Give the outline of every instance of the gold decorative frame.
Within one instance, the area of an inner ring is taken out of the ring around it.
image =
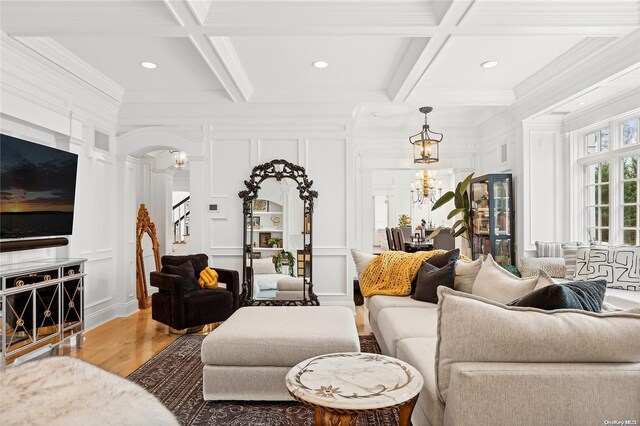
[[[145,204],[141,204],[138,211],[136,226],[136,290],[139,309],[145,309],[151,306],[151,301],[148,292],[143,258],[142,239],[144,234],[148,234],[152,242],[152,248],[154,256],[156,271],[160,271],[161,267],[158,241],[155,224],[151,220]]]

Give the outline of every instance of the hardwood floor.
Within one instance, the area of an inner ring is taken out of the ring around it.
[[[151,318],[151,309],[145,309],[137,312],[126,318],[117,318],[89,331],[85,335],[83,347],[79,349],[71,346],[63,346],[62,354],[79,358],[121,376],[127,376],[175,340],[181,336],[170,334],[168,327],[155,321]],[[358,333],[362,335],[370,334],[371,330],[368,320],[368,314],[363,306],[357,306],[355,319]]]

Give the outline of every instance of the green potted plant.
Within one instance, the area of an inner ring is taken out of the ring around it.
[[[399,216],[398,225],[399,227],[403,227],[410,226],[411,224],[411,217],[405,214],[403,214]]]
[[[458,183],[454,191],[449,191],[444,194],[433,204],[432,211],[441,207],[453,199],[455,207],[447,214],[447,219],[451,219],[461,214],[461,218],[457,220],[451,228],[450,232],[455,237],[461,236],[466,239],[470,249],[471,245],[471,231],[472,227],[471,220],[471,213],[469,197],[467,189],[474,174],[472,173],[466,177],[463,181]],[[429,235],[428,239],[431,239],[438,235],[445,227],[439,226]]]
[[[268,245],[269,246],[273,248],[281,248],[283,240],[280,238],[270,238],[267,243]]]

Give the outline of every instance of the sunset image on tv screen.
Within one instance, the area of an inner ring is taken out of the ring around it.
[[[77,163],[77,155],[64,151],[5,135],[0,136],[0,238],[19,238],[39,236],[68,235],[72,233]]]

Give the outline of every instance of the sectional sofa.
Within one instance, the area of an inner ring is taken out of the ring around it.
[[[596,314],[574,310],[544,311],[532,308],[513,307],[440,286],[438,290],[439,304],[417,301],[408,296],[390,296],[376,295],[365,299],[371,327],[383,353],[406,361],[418,369],[424,377],[424,385],[411,420],[415,426],[512,424],[517,425],[602,425],[612,421],[640,420],[640,308]]]

